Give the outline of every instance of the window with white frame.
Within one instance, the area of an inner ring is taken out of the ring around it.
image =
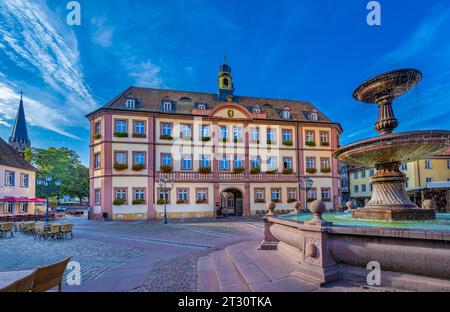
[[[237,156],[234,159],[234,168],[243,168],[243,161],[241,157]]]
[[[101,191],[100,189],[96,189],[95,192],[95,204],[100,204],[101,202]]]
[[[179,189],[177,193],[177,197],[178,201],[184,202],[188,202],[189,197],[188,196],[188,189]]]
[[[325,200],[326,201],[330,199],[330,189],[328,188],[322,188],[321,190],[321,194],[322,200]]]
[[[207,190],[205,189],[198,189],[197,191],[196,200],[199,202],[203,203],[207,201]]]
[[[306,142],[314,142],[315,140],[314,136],[315,136],[314,132],[312,131],[307,131],[306,134]]]
[[[223,140],[227,140],[228,138],[228,128],[225,126],[221,126],[220,129],[220,139]]]
[[[269,157],[267,160],[267,164],[268,170],[276,170],[277,168],[277,159],[274,157]]]
[[[224,171],[228,171],[230,169],[229,166],[229,161],[227,157],[226,156],[222,156],[220,160],[220,170]]]
[[[136,121],[134,124],[134,133],[140,135],[144,135],[145,133],[145,122],[141,121]]]
[[[117,120],[116,123],[116,132],[119,133],[125,133],[129,132],[127,130],[127,121],[123,120]]]
[[[7,214],[13,214],[13,203],[11,202],[6,202],[4,205],[4,213]]]
[[[172,156],[169,154],[163,154],[161,157],[161,165],[164,166],[172,166]]]
[[[292,158],[288,157],[284,157],[286,158],[283,158],[283,168],[286,169],[292,169]]]
[[[115,199],[119,199],[126,200],[127,198],[127,189],[123,188],[119,188],[121,189],[116,189],[115,192]]]
[[[24,188],[28,188],[29,186],[29,175],[27,174],[23,174],[22,172],[21,177],[21,187]]]
[[[317,197],[316,198],[316,193],[315,189],[308,189],[307,194],[307,199],[311,200],[312,199],[316,199]]]
[[[127,99],[125,102],[125,107],[130,109],[134,109],[135,107],[135,100],[133,99]]]
[[[316,111],[312,111],[310,116],[312,121],[318,121],[318,113]]]
[[[145,163],[145,153],[141,152],[138,152],[134,153],[134,164],[139,165],[144,165]]]
[[[251,141],[255,142],[259,141],[259,129],[257,128],[252,128],[250,132]]]
[[[210,137],[210,131],[209,129],[211,128],[207,125],[202,125],[201,128],[201,137],[203,138]]]
[[[402,163],[400,166],[400,170],[405,171],[408,169],[407,163]]]
[[[315,165],[315,158],[307,158],[306,161],[306,167],[309,168],[313,168],[317,167]]]
[[[260,158],[258,157],[254,158],[253,157],[250,161],[252,169],[253,168],[260,168]]]
[[[116,164],[124,165],[127,164],[127,153],[125,152],[117,152],[116,155]]]
[[[272,201],[280,201],[281,199],[281,189],[277,188],[275,188],[271,190],[271,197]]]
[[[320,135],[320,139],[321,143],[329,143],[329,136],[328,132],[321,132]]]
[[[233,136],[234,140],[241,141],[242,139],[242,128],[238,127],[234,127],[233,132]]]
[[[170,198],[169,197],[169,192],[168,190],[164,190],[160,189],[159,192],[159,199],[165,200],[168,204]]]
[[[8,186],[15,186],[15,172],[11,171],[5,171],[5,185]]]
[[[186,155],[182,157],[182,170],[191,170],[192,168],[192,155]]]
[[[276,140],[276,131],[273,129],[268,129],[267,132],[267,140],[273,142],[277,141]]]
[[[284,110],[282,116],[283,114],[283,118],[285,119],[289,119],[290,117],[290,112],[288,110]]]
[[[137,188],[139,189],[135,189],[134,194],[134,199],[137,200],[145,200],[145,189],[141,188]]]
[[[163,111],[171,111],[172,109],[172,104],[171,102],[166,100],[166,101],[163,102]]]
[[[190,125],[183,125],[181,126],[182,128],[182,138],[191,139],[192,137],[192,126]]]
[[[163,123],[161,127],[162,135],[169,136],[173,135],[172,134],[172,126],[171,124]]]
[[[258,189],[255,189],[255,199],[258,200],[265,200],[265,189],[260,188],[256,188]]]
[[[97,169],[101,168],[101,155],[102,154],[99,153],[95,154],[95,165],[94,163],[95,169]]]
[[[362,171],[361,172],[361,178],[365,178],[366,176],[366,171],[364,170]]]
[[[206,109],[206,105],[204,104],[198,104],[197,107],[197,109],[201,110],[205,110]]]
[[[324,169],[329,169],[330,167],[330,160],[326,158],[322,158],[324,159],[321,159],[321,168]]]
[[[101,122],[96,122],[94,128],[95,135],[96,134],[101,134]]]
[[[425,160],[425,169],[432,169],[432,161],[430,160]]]
[[[288,188],[287,191],[288,200],[293,200],[297,199],[297,189],[295,188]]]
[[[258,114],[262,113],[261,112],[261,110],[259,106],[255,106],[253,109],[253,113]]]
[[[19,204],[19,209],[21,213],[27,213],[28,211],[28,204],[27,202],[23,202]]]
[[[283,142],[287,142],[292,141],[292,132],[289,130],[284,130],[283,133]]]
[[[210,167],[211,165],[210,156],[204,155],[202,155],[200,159],[200,167]]]

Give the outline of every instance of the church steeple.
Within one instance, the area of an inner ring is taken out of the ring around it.
[[[28,134],[23,103],[23,93],[21,90],[20,95],[20,102],[13,129],[11,136],[9,139],[9,144],[16,150],[20,153],[23,154],[27,148],[31,147],[31,143],[29,139]]]
[[[234,86],[231,74],[231,68],[228,64],[227,66],[226,56],[226,52],[224,55],[224,61],[223,65],[220,66],[218,79],[219,89],[218,97],[220,101],[227,101],[229,97],[232,97],[233,95],[234,90]]]

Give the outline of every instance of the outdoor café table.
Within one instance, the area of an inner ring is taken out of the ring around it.
[[[25,277],[34,273],[34,270],[26,270],[24,271],[20,271],[4,272],[0,272],[0,289],[2,289]]]

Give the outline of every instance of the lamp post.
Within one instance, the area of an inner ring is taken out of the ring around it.
[[[305,187],[306,195],[305,200],[305,211],[308,211],[308,192],[313,186],[314,181],[308,176],[305,176],[304,180],[305,182]]]
[[[40,189],[41,192],[45,195],[46,199],[46,211],[45,222],[48,223],[49,221],[49,199],[50,195],[58,190],[61,185],[61,180],[57,179],[53,181],[53,177],[49,176],[48,176],[44,179],[39,178],[37,181],[37,184]]]
[[[167,199],[170,198],[170,191],[174,188],[175,184],[175,180],[174,178],[170,178],[168,174],[167,173],[160,176],[159,185],[161,190],[163,190],[164,194],[164,218],[163,223],[166,224],[168,223],[167,218],[167,206],[166,208],[167,203]]]

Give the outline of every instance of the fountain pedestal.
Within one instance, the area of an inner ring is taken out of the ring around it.
[[[436,216],[435,210],[421,209],[416,206],[409,198],[406,193],[405,184],[408,180],[405,174],[399,170],[400,162],[391,162],[393,163],[380,164],[376,165],[377,174],[372,177],[373,192],[372,197],[365,207],[352,212],[354,218],[397,221],[426,220],[434,220]]]

